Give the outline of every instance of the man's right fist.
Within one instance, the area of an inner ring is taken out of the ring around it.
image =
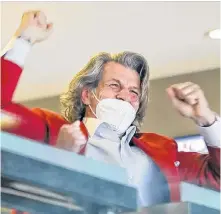
[[[79,153],[83,154],[88,138],[88,133],[86,127],[79,121],[77,121],[72,124],[68,125],[70,124],[63,125],[60,129],[58,137],[56,144],[56,147],[77,153]]]
[[[19,27],[16,32],[15,35],[17,37],[21,36],[23,39],[27,40],[32,44],[45,40],[51,34],[52,30],[52,23],[47,23],[47,19],[44,13],[40,11],[31,11],[24,13],[22,17],[22,20]]]

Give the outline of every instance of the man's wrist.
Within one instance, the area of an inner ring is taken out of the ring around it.
[[[33,44],[31,41],[31,39],[25,37],[21,35],[22,36],[18,36],[17,39],[20,39],[26,42],[30,45],[34,45]]]
[[[203,127],[208,127],[215,123],[216,119],[216,116],[214,112],[212,112],[210,113],[205,116],[201,116],[193,118],[194,121],[198,126]]]

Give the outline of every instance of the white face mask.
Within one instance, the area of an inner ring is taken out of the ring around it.
[[[96,118],[111,125],[114,131],[115,131],[120,135],[124,134],[134,120],[136,116],[136,111],[130,103],[117,99],[106,98],[101,100],[98,99],[94,93],[93,93],[98,102],[97,106],[96,107],[96,112],[95,114],[90,105],[89,106],[92,112]]]

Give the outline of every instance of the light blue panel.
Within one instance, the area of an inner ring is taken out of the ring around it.
[[[73,170],[103,179],[122,184],[129,186],[128,184],[127,173],[125,169],[117,166],[96,161],[97,160],[90,159],[72,152],[70,152],[52,147],[48,145],[43,144],[13,135],[9,134],[10,133],[1,132],[1,149],[9,152],[27,157],[54,165],[69,169],[69,170]]]
[[[181,201],[186,202],[190,202],[205,206],[216,209],[220,210],[220,192],[211,190],[203,187],[200,187],[196,185],[184,182],[182,182],[180,186],[181,194]]]

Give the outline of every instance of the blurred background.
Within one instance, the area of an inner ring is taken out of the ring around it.
[[[72,78],[89,60],[95,54],[102,51],[114,53],[126,50],[138,52],[144,55],[149,63],[151,79],[150,84],[150,99],[142,131],[149,132],[155,132],[172,137],[178,137],[199,134],[196,126],[190,121],[184,119],[175,112],[170,103],[165,92],[166,88],[172,84],[188,81],[194,82],[200,85],[204,91],[212,109],[220,114],[220,40],[210,38],[207,33],[211,30],[220,28],[220,2],[215,2],[1,2],[1,46],[4,47],[10,39],[20,22],[23,12],[29,10],[41,10],[46,13],[48,20],[54,23],[54,32],[48,40],[34,47],[26,62],[25,70],[15,94],[14,100],[30,107],[40,107],[60,112],[59,95],[67,89],[68,84]]]

